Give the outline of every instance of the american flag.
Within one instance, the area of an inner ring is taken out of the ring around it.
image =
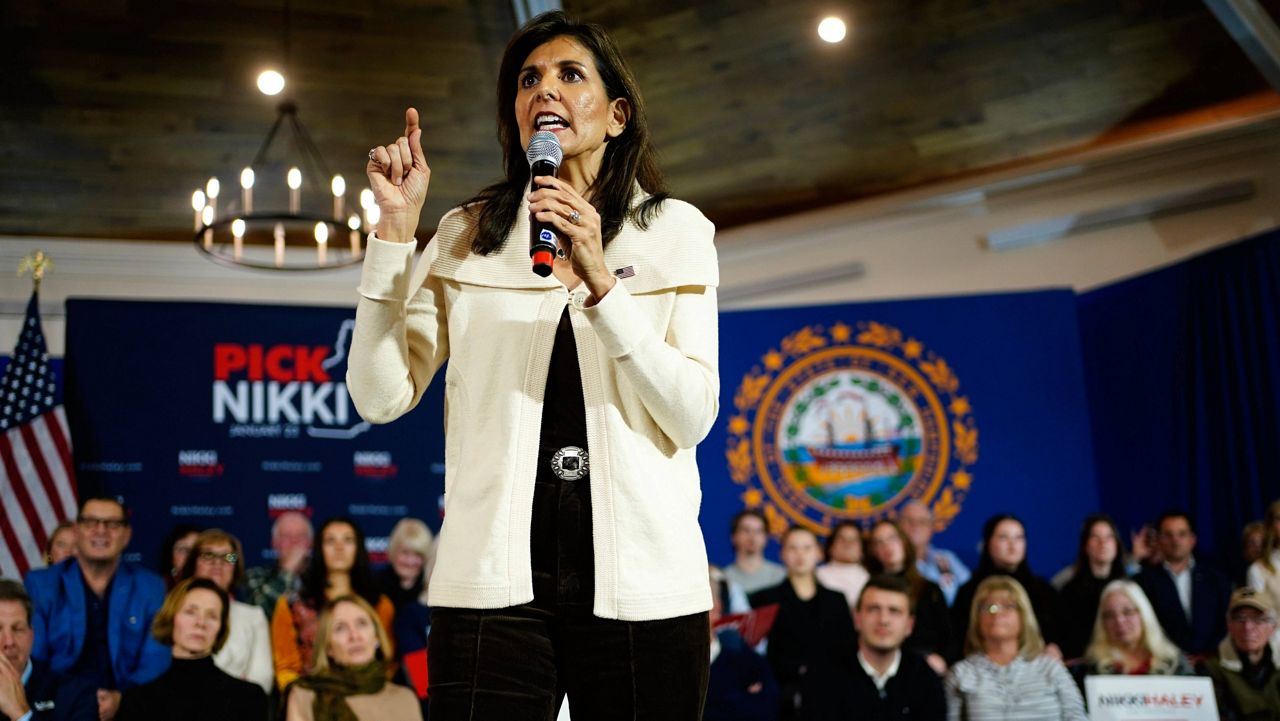
[[[45,541],[58,524],[76,513],[75,489],[69,433],[64,408],[55,404],[55,383],[38,313],[37,293],[33,293],[27,308],[22,330],[10,363],[0,381],[0,511],[0,577],[22,578],[30,568],[42,566]]]

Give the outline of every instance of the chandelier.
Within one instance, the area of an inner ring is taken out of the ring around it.
[[[330,269],[358,264],[363,258],[362,236],[374,229],[380,217],[370,189],[360,191],[360,212],[348,212],[346,199],[347,187],[343,176],[331,173],[323,157],[299,119],[297,103],[287,99],[278,104],[276,118],[253,160],[239,172],[239,197],[225,198],[221,181],[216,175],[209,178],[203,190],[193,192],[191,206],[194,213],[194,243],[197,250],[212,260],[227,265],[268,270],[300,271]],[[268,96],[279,94],[284,88],[284,76],[272,69],[260,74],[257,87]],[[284,0],[282,34],[284,68],[289,67],[290,0]],[[280,157],[271,157],[272,145],[285,145],[281,135],[293,136]]]
[[[342,175],[333,175],[298,117],[297,105],[288,99],[278,105],[276,118],[254,160],[241,171],[239,178],[240,195],[222,202],[222,184],[217,175],[208,179],[204,189],[192,193],[195,247],[209,259],[224,264],[258,269],[295,271],[328,269],[358,264],[363,258],[362,237],[378,223],[378,209],[368,188],[360,194],[361,212],[346,213],[346,183]],[[268,155],[282,128],[293,134],[294,163],[272,162]],[[262,182],[268,178],[279,183],[275,192],[263,192]],[[319,184],[311,179],[328,179],[329,193],[316,192]],[[303,203],[304,178],[310,182],[306,208]],[[261,201],[269,197],[275,201],[264,208]],[[287,188],[287,212],[282,203]],[[255,189],[259,197],[255,206]]]

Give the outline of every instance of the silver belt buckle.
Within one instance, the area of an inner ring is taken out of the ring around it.
[[[586,450],[575,446],[567,446],[556,451],[549,461],[553,472],[560,480],[575,481],[587,475],[588,469],[588,454]]]

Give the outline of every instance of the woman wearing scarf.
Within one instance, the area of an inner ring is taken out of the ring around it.
[[[385,652],[390,646],[387,634],[373,608],[358,595],[343,595],[331,601],[320,614],[315,640],[316,654],[312,673],[293,682],[286,695],[286,721],[421,721],[423,715],[414,691],[389,682],[389,662]]]

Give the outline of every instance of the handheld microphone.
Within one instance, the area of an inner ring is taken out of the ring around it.
[[[538,131],[531,137],[526,154],[531,170],[531,191],[538,187],[532,178],[549,175],[555,178],[563,156],[561,145],[556,135],[550,131]],[[531,213],[530,222],[530,254],[533,272],[542,277],[548,277],[552,272],[552,264],[557,248],[556,235],[552,226],[537,220]]]

